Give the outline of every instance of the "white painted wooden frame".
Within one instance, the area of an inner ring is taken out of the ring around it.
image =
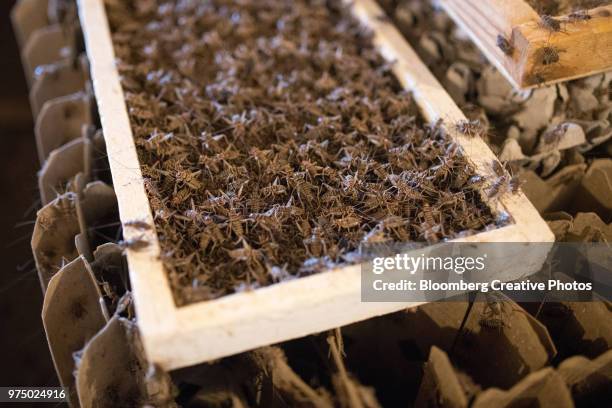
[[[157,234],[152,230],[144,234],[150,245],[143,250],[128,250],[127,255],[139,326],[148,358],[166,369],[174,369],[216,359],[262,346],[299,337],[414,306],[419,303],[361,303],[360,264],[274,285],[253,291],[229,295],[215,300],[195,303],[180,307],[175,304],[167,275],[159,258],[160,251]],[[79,0],[79,11],[91,68],[91,74],[108,153],[125,239],[143,236],[143,232],[125,224],[132,220],[143,220],[153,226],[153,220],[144,186],[119,77],[116,69],[113,47],[103,0]],[[452,124],[466,118],[396,29],[383,17],[384,13],[373,0],[354,0],[349,2],[358,18],[373,31],[376,43],[384,57],[395,61],[394,71],[402,85],[411,91],[425,118],[432,121],[440,119]],[[515,221],[512,225],[456,240],[456,242],[553,242],[554,236],[533,206],[522,193],[515,195],[506,194],[490,206],[494,212],[506,211]],[[448,131],[463,149],[479,175],[492,174],[491,163],[496,158],[481,139],[464,137],[449,126]],[[500,266],[500,272],[517,270],[534,272],[538,270],[544,259],[515,256],[509,264]]]

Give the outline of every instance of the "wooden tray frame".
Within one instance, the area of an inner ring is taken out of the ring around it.
[[[612,69],[612,4],[588,10],[590,20],[570,22],[568,16],[556,16],[561,22],[561,31],[553,32],[542,26],[540,16],[525,0],[439,0],[441,6],[480,49],[491,63],[499,70],[516,89],[525,89],[574,79],[606,71]],[[542,64],[542,52],[545,47],[553,48],[557,53],[559,58],[557,63]],[[503,35],[515,47],[510,55],[506,55],[497,45],[497,35]]]
[[[103,0],[79,0],[79,13],[91,66],[92,79],[124,230],[124,239],[144,238],[151,244],[143,250],[126,250],[139,327],[148,358],[166,369],[175,369],[223,357],[266,345],[304,336],[414,306],[420,303],[361,303],[360,265],[355,265],[246,292],[230,295],[214,300],[176,307],[167,275],[159,258],[160,250],[157,236],[153,229],[144,232],[129,225],[129,221],[138,220],[154,225],[142,177],[118,74]],[[433,121],[441,119],[450,124],[466,119],[464,115],[391,23],[373,0],[354,0],[349,2],[358,18],[374,31],[376,43],[385,57],[395,61],[394,71],[403,85],[412,92],[426,119]],[[462,242],[553,242],[554,236],[531,203],[521,194],[507,194],[490,204],[494,212],[506,211],[514,220],[514,224],[458,240]],[[457,133],[452,125],[447,129],[462,148],[479,175],[492,175],[491,164],[495,156],[480,138],[469,138]],[[500,272],[518,270],[536,272],[542,264],[543,257],[515,257],[501,267]]]

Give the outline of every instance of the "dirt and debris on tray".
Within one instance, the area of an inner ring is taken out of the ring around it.
[[[440,127],[424,125],[409,94],[403,91],[366,32],[339,1],[232,2],[219,0],[208,2],[114,2],[108,8],[118,64],[139,155],[163,253],[163,259],[179,304],[222,296],[235,291],[262,286],[361,260],[360,248],[369,243],[421,241],[430,243],[480,230],[495,221],[469,183],[473,172],[456,145],[449,140]]]
[[[591,9],[601,6],[612,4],[611,0],[526,0],[540,15],[558,16],[563,15],[567,15],[575,13],[583,13]]]

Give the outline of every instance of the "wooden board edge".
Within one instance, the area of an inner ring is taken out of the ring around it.
[[[525,49],[527,45],[514,38],[514,27],[529,21],[537,21],[538,17],[537,13],[524,0],[513,0],[509,1],[491,0],[482,1],[470,0],[440,0],[440,4],[445,11],[463,32],[467,34],[470,39],[484,55],[487,59],[506,79],[516,90],[521,88],[521,67],[525,58]],[[510,55],[506,55],[497,44],[499,34],[515,46]]]
[[[540,17],[534,9],[522,0],[488,0],[484,1],[470,0],[440,0],[441,6],[462,30],[467,34],[489,61],[512,85],[516,89],[525,90],[566,81],[600,73],[612,69],[612,4],[588,10],[591,20],[568,23],[568,16],[559,16],[563,27],[561,33],[552,33],[541,26]],[[539,62],[543,47],[559,48],[560,63],[544,66]],[[497,45],[497,35],[502,35],[514,45],[513,55],[505,55]]]
[[[253,291],[229,295],[212,301],[193,304],[179,308],[176,312],[176,326],[173,330],[143,339],[149,357],[166,369],[170,370],[217,359],[267,345],[298,338],[371,318],[421,305],[426,302],[361,302],[361,265],[354,265],[270,286]],[[497,276],[503,276],[510,280],[522,278],[536,272],[541,268],[548,251],[529,252],[527,257],[518,246],[493,267]],[[493,241],[501,237],[514,236],[521,237],[522,232],[515,226],[511,226],[479,234],[492,237],[475,236],[453,242]],[[418,256],[422,253],[422,249],[406,252]]]
[[[562,29],[558,32],[554,32],[542,26],[539,20],[527,22],[516,26],[513,32],[516,41],[526,45],[524,50],[525,57],[521,60],[518,69],[518,79],[523,87],[543,86],[596,74],[612,69],[612,4],[592,9],[588,11],[590,19],[585,21],[570,21],[567,16],[558,17]],[[554,62],[545,62],[545,54],[547,59]]]
[[[123,226],[124,241],[141,240],[148,242],[148,246],[139,250],[127,249],[127,258],[136,311],[141,325],[148,331],[156,330],[164,332],[175,325],[171,321],[175,308],[174,301],[169,282],[160,259],[160,249],[148,198],[146,193],[123,93],[115,63],[115,56],[106,13],[103,0],[78,0],[78,7],[87,53],[89,58],[92,82],[102,126],[113,183],[119,207],[119,213]],[[153,228],[145,231],[131,228],[125,224],[135,220],[147,223]]]
[[[456,24],[469,38],[484,55],[485,57],[503,76],[514,88],[518,88],[519,85],[515,78],[515,76],[512,72],[516,69],[510,58],[504,55],[496,45],[494,40],[488,41],[486,40],[496,38],[497,34],[502,35],[506,35],[491,25],[487,28],[475,24],[466,16],[464,11],[456,6],[453,1],[447,0],[441,0],[441,4],[444,10]]]

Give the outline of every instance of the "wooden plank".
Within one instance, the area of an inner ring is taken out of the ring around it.
[[[520,77],[518,65],[514,61],[521,58],[516,51],[512,59],[506,56],[497,45],[497,36],[502,35],[510,39],[513,27],[528,21],[537,21],[538,17],[537,13],[522,0],[486,0],[482,1],[460,0],[441,0],[440,4],[463,31],[467,33],[470,38],[478,47],[486,57],[506,78],[515,88],[521,88],[521,83],[515,79]]]
[[[114,61],[114,54],[107,20],[102,0],[79,0],[79,11],[91,68],[93,82],[126,239],[138,238],[141,234],[151,244],[142,251],[128,249],[127,254],[139,327],[148,358],[166,369],[174,369],[230,355],[265,345],[296,338],[383,314],[418,305],[418,303],[361,303],[361,265],[355,265],[250,291],[226,296],[215,300],[196,303],[177,308],[174,302],[167,277],[159,258],[159,243],[153,230],[144,233],[130,229],[126,222],[137,219],[154,225],[144,187],[122,91]],[[399,33],[390,23],[382,18],[383,12],[373,0],[350,1],[358,18],[374,31],[376,43],[387,58],[395,61],[394,71],[403,85],[412,91],[426,118],[430,120],[442,119],[451,124],[466,118]],[[461,242],[553,242],[554,236],[537,212],[523,195],[506,194],[492,205],[494,212],[506,211],[515,222],[511,225],[455,241]],[[455,132],[452,125],[448,130],[462,147],[480,175],[491,174],[491,165],[494,155],[480,138],[470,139]],[[500,272],[515,273],[517,269],[536,271],[543,262],[543,257],[522,257],[508,256]]]
[[[594,9],[589,11],[590,20],[572,23],[568,22],[562,24],[561,32],[552,33],[537,22],[530,21],[514,28],[513,36],[519,44],[525,43],[529,45],[524,52],[520,67],[520,79],[523,86],[531,86],[568,80],[603,72],[612,69],[612,4]],[[549,50],[553,50],[559,62],[545,64],[543,60],[543,54]],[[562,16],[560,20],[567,21]]]
[[[568,15],[555,17],[561,22],[561,30],[557,32],[552,31],[541,24],[540,16],[523,0],[440,0],[440,4],[462,30],[464,30],[492,64],[517,88],[525,89],[569,80],[594,74],[612,69],[612,5],[603,6],[588,11],[589,20],[572,21]],[[514,48],[511,54],[507,55],[497,46],[497,39],[500,34],[510,42]],[[543,55],[550,55],[554,52],[553,58],[545,62]]]
[[[135,220],[144,221],[153,227],[153,219],[145,189],[122,89],[116,68],[113,46],[103,0],[80,0],[78,4],[81,23],[84,28],[84,37],[89,58],[93,86],[106,145],[107,154],[119,207],[120,219],[124,223]],[[150,244],[139,251],[128,250],[128,264],[132,289],[135,294],[135,307],[138,314],[139,322],[146,343],[148,338],[154,338],[172,330],[172,319],[175,307],[170,286],[162,264],[159,260],[160,250],[157,236],[154,230],[142,231],[124,225],[123,232],[125,240],[144,239]]]

